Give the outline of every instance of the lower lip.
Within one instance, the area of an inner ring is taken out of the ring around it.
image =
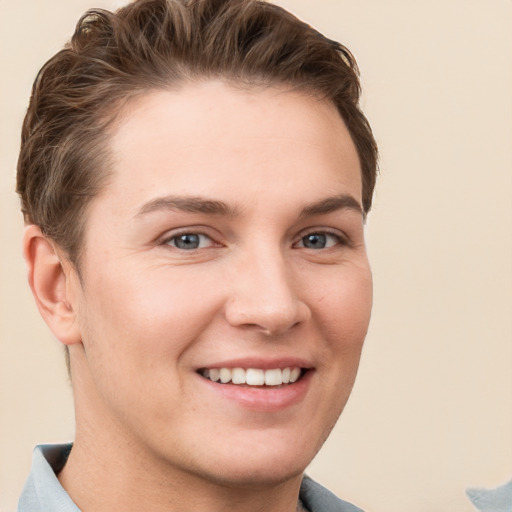
[[[224,384],[212,381],[200,376],[202,380],[210,389],[224,398],[234,402],[245,408],[256,411],[267,412],[273,412],[285,409],[302,401],[306,395],[312,376],[314,370],[308,370],[299,380],[294,383],[285,385],[281,387],[254,387],[243,385]]]

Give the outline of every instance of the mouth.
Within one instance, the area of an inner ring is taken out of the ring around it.
[[[206,379],[215,382],[226,385],[230,385],[266,388],[276,388],[286,386],[294,383],[302,379],[308,369],[295,366],[290,367],[266,369],[256,368],[240,368],[242,367],[230,368],[225,367],[217,368],[201,368],[196,372]]]

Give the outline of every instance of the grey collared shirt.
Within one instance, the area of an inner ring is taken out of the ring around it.
[[[35,447],[31,471],[21,495],[18,506],[18,512],[81,512],[61,485],[56,475],[64,466],[72,446],[70,443],[61,445],[42,445]],[[329,491],[305,475],[301,485],[300,498],[305,508],[310,512],[362,512],[362,510],[338,498]]]
[[[39,445],[34,450],[31,471],[21,494],[18,505],[18,512],[80,512],[80,510],[73,501],[61,485],[56,475],[63,467],[67,459],[72,445],[67,443],[66,445]]]
[[[466,490],[466,494],[471,501],[480,512],[512,512],[512,480],[505,484],[494,489],[472,488]]]

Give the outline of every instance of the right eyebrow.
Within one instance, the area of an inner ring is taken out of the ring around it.
[[[305,206],[300,215],[302,217],[314,216],[326,214],[339,210],[346,210],[346,209],[355,211],[361,214],[365,219],[365,213],[360,203],[352,196],[348,194],[342,194],[325,198]]]
[[[198,196],[166,196],[153,199],[144,204],[139,210],[135,217],[136,218],[158,211],[180,211],[190,213],[199,213],[223,216],[234,217],[239,215],[239,211],[237,207],[232,207],[221,201],[206,198]]]

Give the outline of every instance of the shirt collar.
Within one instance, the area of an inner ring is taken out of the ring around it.
[[[80,512],[79,508],[74,503],[61,485],[56,475],[63,468],[73,444],[61,444],[59,445],[40,445],[35,448],[33,453],[32,466],[31,471],[23,489],[18,505],[18,512],[45,512],[49,510],[53,512]]]

